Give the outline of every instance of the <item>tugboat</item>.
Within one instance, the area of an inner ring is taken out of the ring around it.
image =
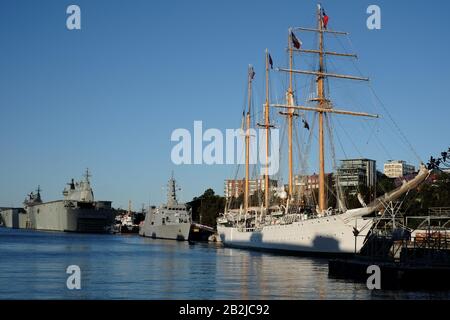
[[[123,214],[116,216],[116,219],[114,229],[115,233],[128,234],[137,234],[139,231],[139,224],[135,222],[137,220],[134,213],[132,212],[131,207],[131,201],[129,201],[129,207],[127,212]]]

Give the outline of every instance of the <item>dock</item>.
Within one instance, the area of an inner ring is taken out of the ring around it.
[[[360,252],[350,259],[335,259],[329,260],[329,278],[350,279],[359,282],[366,282],[372,274],[367,268],[374,265],[380,267],[380,281],[382,289],[446,289],[450,289],[450,221],[449,210],[439,215],[434,211],[429,212],[434,215],[411,217],[406,217],[402,225],[392,219],[381,219],[378,227],[367,240]],[[416,225],[416,230],[409,229],[407,225]],[[395,227],[387,233],[385,226],[391,227]]]

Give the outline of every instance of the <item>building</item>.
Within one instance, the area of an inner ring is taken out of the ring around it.
[[[225,182],[224,194],[227,199],[233,197],[237,198],[244,193],[245,185],[245,179],[226,179]],[[249,180],[249,194],[252,195],[259,191],[264,192],[265,188],[265,181],[264,177],[259,179],[255,179]],[[277,186],[277,180],[269,179],[269,185],[271,189],[275,189]]]
[[[313,191],[319,189],[319,175],[314,173],[313,175],[294,175],[294,194],[312,194]],[[326,189],[332,189],[333,183],[332,174],[326,172],[325,177]]]
[[[366,159],[348,159],[344,160],[341,160],[341,166],[338,168],[337,173],[336,181],[338,181],[340,187],[345,188],[350,188],[352,193],[356,193],[358,191],[358,187],[362,186],[366,186],[370,188],[375,187],[377,181],[376,164],[376,160]]]
[[[402,160],[389,160],[388,162],[384,164],[384,173],[387,177],[392,178],[397,178],[409,175],[414,174],[416,168],[412,165],[406,164],[406,162]]]

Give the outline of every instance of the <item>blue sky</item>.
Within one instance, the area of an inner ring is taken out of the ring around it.
[[[234,176],[234,167],[197,165],[176,166],[171,163],[170,152],[174,144],[169,137],[175,128],[192,129],[194,120],[202,120],[205,127],[222,129],[239,127],[245,92],[247,65],[253,63],[258,77],[263,75],[264,48],[269,48],[277,65],[283,65],[286,60],[283,54],[288,26],[312,26],[316,1],[213,1],[201,0],[185,1],[45,0],[39,1],[1,0],[0,9],[0,206],[19,205],[27,193],[41,184],[44,200],[60,199],[63,186],[72,177],[79,178],[87,166],[92,170],[96,199],[114,200],[114,205],[126,207],[129,198],[137,208],[143,203],[158,203],[165,197],[163,187],[172,169],[182,189],[180,197],[187,201],[210,186],[218,193],[223,194],[223,179]],[[359,56],[359,68],[372,79],[371,84],[423,161],[449,147],[449,131],[450,107],[448,102],[450,62],[448,58],[450,26],[444,14],[450,10],[449,1],[339,1],[323,0],[323,4],[330,18],[330,28],[349,31],[352,43]],[[389,153],[381,151],[353,132],[355,143],[364,145],[357,152],[350,147],[347,156],[354,157],[361,155],[377,159],[379,170],[382,163],[390,157],[402,159],[417,164],[415,157],[384,136],[380,125],[380,133]],[[80,5],[82,14],[82,31],[66,30],[66,7],[71,4]],[[371,4],[379,4],[382,14],[382,29],[371,31],[366,28],[366,8]],[[255,83],[255,105],[259,106],[264,90],[260,77]]]

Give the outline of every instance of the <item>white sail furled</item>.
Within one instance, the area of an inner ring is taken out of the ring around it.
[[[387,193],[380,197],[376,199],[368,205],[366,207],[348,210],[341,217],[347,222],[353,219],[362,217],[382,209],[386,203],[397,200],[400,197],[411,190],[415,188],[428,178],[430,171],[422,164],[420,168],[419,172],[416,177],[409,181],[408,182],[404,181],[402,185],[396,189],[392,191]]]

